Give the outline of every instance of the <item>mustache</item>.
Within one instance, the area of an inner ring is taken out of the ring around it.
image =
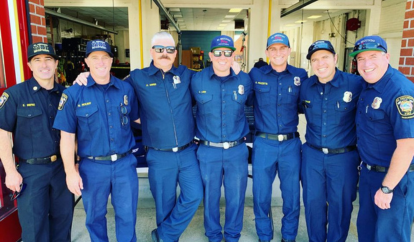
[[[171,60],[169,56],[167,55],[163,55],[158,58],[159,59],[166,59]]]

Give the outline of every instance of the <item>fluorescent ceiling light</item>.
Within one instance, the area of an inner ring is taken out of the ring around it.
[[[299,20],[294,23],[304,23],[308,21],[306,20]]]
[[[172,12],[180,12],[180,8],[170,8],[169,11]]]
[[[178,14],[173,16],[176,18],[182,18],[182,15],[180,14]]]
[[[313,16],[309,16],[308,19],[316,19],[322,17],[322,15],[311,15]]]
[[[175,20],[178,22],[184,22],[184,19],[180,18]]]
[[[229,12],[234,13],[238,13],[242,11],[242,9],[240,8],[233,8],[229,10]]]
[[[224,20],[221,22],[226,23],[231,22],[233,20]]]
[[[227,24],[219,24],[220,27],[224,27],[228,25]]]
[[[224,30],[226,28],[222,27],[219,27],[216,29],[220,30]]]
[[[237,15],[226,15],[225,18],[233,18]]]

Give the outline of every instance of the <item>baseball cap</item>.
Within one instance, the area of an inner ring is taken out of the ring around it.
[[[290,45],[288,37],[285,34],[281,33],[275,33],[268,38],[267,43],[267,48],[272,45],[278,43],[283,44],[290,48]]]
[[[92,41],[88,41],[87,44],[86,50],[85,57],[88,57],[90,53],[97,51],[103,51],[107,53],[112,57],[113,57],[113,55],[111,51],[111,47],[107,42],[100,40],[90,40]]]
[[[217,48],[228,48],[234,51],[237,49],[234,47],[234,43],[232,38],[226,35],[221,35],[219,36],[214,38],[211,43],[211,51]]]
[[[46,43],[38,42],[39,43],[34,43],[28,46],[28,61],[29,61],[34,57],[38,55],[44,54],[45,55],[49,55],[53,57],[56,61],[58,58],[58,57],[55,53],[54,49],[53,48],[50,44]]]
[[[334,49],[330,41],[324,40],[319,40],[315,42],[309,47],[307,56],[306,57],[309,61],[313,53],[319,50],[326,50],[332,53],[332,54],[336,54]]]
[[[367,36],[360,39],[356,42],[353,50],[350,54],[351,57],[355,57],[358,54],[365,51],[379,51],[387,53],[387,45],[384,39],[383,39],[379,36]]]

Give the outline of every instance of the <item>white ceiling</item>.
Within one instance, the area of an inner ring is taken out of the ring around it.
[[[181,30],[208,31],[220,31],[234,31],[234,19],[247,19],[247,10],[245,9],[238,13],[230,13],[228,9],[196,8],[169,8],[170,13],[176,20],[181,29]],[[93,23],[97,20],[99,25],[110,29],[115,24],[115,29],[120,28],[128,28],[128,9],[119,7],[114,8],[110,7],[65,7],[60,9],[61,13],[73,16],[84,20]],[[326,10],[317,10],[313,9],[309,10],[305,8],[281,18],[280,26],[281,30],[296,27],[300,25],[300,20],[313,21],[318,21],[329,18]],[[340,10],[329,10],[330,17],[333,17],[343,13],[351,11],[350,9],[342,9]],[[321,15],[321,17],[316,19],[309,19],[307,18],[312,15]],[[161,19],[165,19],[162,13],[160,13]],[[171,23],[169,28],[173,28]],[[47,8],[52,8],[54,7],[47,6]],[[237,29],[241,31],[244,29]]]

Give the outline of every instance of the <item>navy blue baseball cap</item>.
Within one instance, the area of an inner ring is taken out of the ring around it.
[[[290,45],[288,37],[285,34],[281,33],[275,33],[268,38],[267,43],[267,48],[272,45],[278,43],[283,44],[290,48]]]
[[[88,41],[87,44],[86,50],[85,57],[88,57],[90,53],[97,51],[103,51],[107,53],[112,57],[113,57],[113,55],[111,51],[111,47],[107,42],[100,40],[90,40],[92,41]]]
[[[43,55],[41,54],[53,56],[52,57],[56,60],[58,59],[58,57],[55,53],[54,49],[53,48],[50,44],[46,43],[38,42],[39,43],[34,43],[28,46],[28,61],[29,61],[34,57],[38,55]]]
[[[336,54],[334,49],[330,41],[324,40],[319,40],[315,42],[309,47],[307,56],[306,57],[309,61],[313,53],[319,50],[326,50],[332,53],[332,54]]]
[[[384,39],[383,39],[379,36],[367,36],[360,39],[356,42],[353,50],[350,54],[351,57],[355,57],[358,54],[365,51],[379,51],[387,53],[387,45]]]
[[[234,51],[237,49],[234,47],[234,43],[232,38],[226,35],[221,35],[219,36],[214,38],[211,43],[211,51],[217,48],[228,48]]]

